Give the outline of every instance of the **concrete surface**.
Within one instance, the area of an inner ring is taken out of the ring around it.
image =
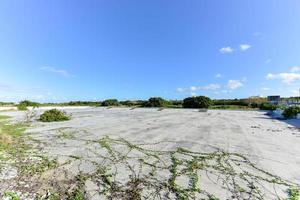
[[[62,108],[68,113],[72,115],[72,120],[63,122],[46,123],[38,122],[34,122],[32,127],[25,132],[42,143],[43,149],[47,155],[53,158],[58,158],[59,161],[64,162],[70,158],[67,156],[76,156],[87,157],[91,159],[97,159],[92,152],[85,141],[90,141],[99,139],[108,136],[115,138],[121,137],[129,141],[137,143],[153,143],[163,141],[173,141],[153,148],[161,150],[173,150],[179,147],[183,147],[192,151],[210,152],[216,149],[221,149],[225,151],[240,153],[246,156],[259,167],[286,180],[300,184],[300,129],[294,126],[299,125],[299,121],[293,121],[293,125],[289,124],[288,121],[281,121],[272,119],[263,112],[257,111],[245,111],[211,110],[207,112],[200,112],[195,109],[163,109],[161,112],[156,109],[139,108],[135,109],[125,108],[113,108],[109,109],[101,107],[97,108],[86,108],[82,109]],[[76,174],[78,169],[87,172],[91,172],[95,170],[89,162],[81,163],[74,161],[68,169],[70,173]],[[24,117],[24,112],[6,112],[5,114],[13,116],[15,119],[20,120]],[[66,131],[71,134],[58,137],[59,131]],[[218,191],[212,191],[218,194],[223,193]],[[213,185],[208,190],[214,190]],[[226,198],[226,194],[220,195]]]

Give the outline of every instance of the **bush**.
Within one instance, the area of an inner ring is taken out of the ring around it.
[[[300,112],[300,107],[298,106],[293,106],[285,108],[282,114],[285,118],[289,119],[292,118],[296,118],[297,116]]]
[[[183,107],[186,108],[208,108],[212,103],[211,99],[207,97],[203,96],[198,96],[196,97],[189,97],[184,99],[183,102]]]
[[[65,103],[65,105],[70,106],[98,106],[102,103],[95,101],[71,101],[67,103]]]
[[[253,108],[258,108],[259,106],[259,104],[255,102],[251,103],[250,102],[250,107]]]
[[[149,100],[143,103],[145,104],[142,106],[147,107],[164,107],[167,103],[167,101],[160,97],[151,97],[153,98],[149,98]]]
[[[18,110],[22,111],[26,111],[27,110],[27,106],[23,104],[18,104],[17,106]]]
[[[261,103],[259,107],[260,110],[276,110],[277,108],[277,106],[269,103]]]
[[[248,103],[240,99],[214,99],[216,100],[212,100],[212,104],[215,105],[231,105],[244,106],[248,106]]]
[[[119,104],[118,100],[116,99],[108,99],[104,101],[101,103],[101,106],[118,106]]]
[[[26,100],[19,102],[18,107],[17,105],[18,110],[27,110],[27,108],[28,106],[37,107],[40,105],[39,103]]]
[[[70,116],[68,115],[64,112],[56,109],[51,109],[46,111],[40,116],[39,121],[46,122],[63,121],[65,121],[70,120]]]

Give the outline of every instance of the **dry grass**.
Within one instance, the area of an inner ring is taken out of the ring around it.
[[[12,136],[9,135],[4,133],[3,132],[2,134],[0,130],[0,143],[7,145],[11,145],[13,143],[13,139]]]

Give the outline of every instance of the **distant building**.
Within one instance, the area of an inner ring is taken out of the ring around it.
[[[267,96],[267,99],[268,103],[275,105],[278,105],[280,102],[280,95],[276,95],[272,96]]]

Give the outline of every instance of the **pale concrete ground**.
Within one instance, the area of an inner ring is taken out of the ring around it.
[[[274,120],[264,114],[266,112],[252,111],[210,110],[207,112],[200,112],[194,109],[165,109],[161,111],[157,109],[147,109],[139,108],[135,109],[125,108],[113,108],[109,109],[101,107],[99,108],[88,108],[80,109],[64,108],[64,110],[72,115],[72,120],[64,122],[45,123],[39,122],[34,122],[32,127],[25,132],[30,135],[35,139],[39,140],[44,144],[43,148],[50,157],[57,157],[62,160],[67,159],[66,155],[79,156],[89,156],[90,154],[85,142],[76,139],[97,140],[107,135],[113,137],[121,137],[134,142],[142,142],[149,143],[163,141],[175,141],[158,147],[159,150],[166,149],[174,149],[180,146],[195,151],[202,151],[209,152],[217,148],[232,152],[242,153],[261,168],[284,179],[300,184],[300,129],[292,125],[298,125],[300,121],[292,121],[291,125],[285,121]],[[57,138],[57,130],[65,129],[75,134],[76,138],[62,141]],[[15,119],[20,120],[24,117],[24,112],[6,112],[0,114],[6,114],[15,117]],[[93,167],[87,164],[82,169],[88,171],[93,171]],[[69,167],[70,173],[75,170],[76,166]],[[217,195],[221,192],[214,191]],[[208,190],[214,190],[213,186]]]
[[[17,107],[15,106],[0,106],[0,111],[11,111],[9,110],[13,111],[11,110],[17,110]]]

